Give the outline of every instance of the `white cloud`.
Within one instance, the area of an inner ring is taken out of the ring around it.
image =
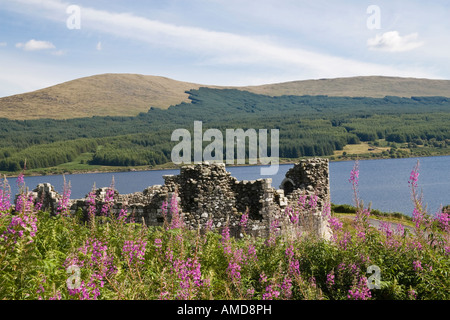
[[[41,41],[33,39],[25,43],[17,43],[15,47],[23,49],[26,51],[34,51],[41,50],[54,49],[55,47],[51,42],[47,41]]]
[[[65,54],[66,52],[63,50],[59,50],[52,52],[52,55],[59,56],[61,56]]]
[[[436,78],[439,73],[423,64],[410,65],[405,62],[378,60],[378,62],[369,62],[352,55],[345,56],[345,52],[337,50],[326,51],[327,47],[317,50],[302,41],[287,41],[282,37],[274,37],[261,31],[261,35],[245,32],[216,31],[214,26],[196,27],[181,24],[170,23],[130,13],[122,13],[91,8],[82,6],[81,11],[83,30],[93,31],[136,42],[144,43],[159,50],[172,50],[178,61],[182,61],[189,78],[185,81],[192,81],[203,72],[203,83],[230,84],[245,80],[254,84],[268,83],[263,79],[296,80],[318,78],[325,78],[372,75]],[[39,8],[39,17],[63,23],[67,20],[66,9],[69,3],[58,0],[16,0],[15,4],[20,3],[28,9]],[[423,44],[417,41],[417,34],[401,36],[394,32],[394,34],[387,33],[369,41],[368,46],[372,49],[398,51],[410,50]],[[365,50],[364,42],[366,35],[359,32],[359,39],[362,45],[360,49]],[[308,30],[308,23],[302,23],[297,29]],[[329,32],[326,22],[318,32]],[[359,21],[364,26],[365,11],[362,9],[362,17]],[[318,9],[314,7],[309,10],[323,10],[321,1]],[[222,83],[226,75],[230,79],[228,83]],[[97,50],[101,49],[102,45],[99,41],[96,46]],[[351,24],[347,28],[358,29]],[[335,30],[343,30],[337,26]],[[327,21],[329,14],[323,21]],[[307,15],[313,17],[314,13]],[[194,73],[191,68],[196,68]],[[112,69],[116,70],[116,65]]]
[[[400,36],[399,31],[391,31],[383,33],[382,35],[376,35],[374,38],[368,39],[367,44],[370,50],[376,50],[392,52],[400,52],[409,51],[417,48],[423,45],[424,43],[420,41],[417,41],[418,37],[418,33],[414,33],[404,36]]]
[[[7,43],[5,42],[0,42],[0,47],[6,47],[7,45]]]
[[[96,46],[96,50],[99,51],[103,50],[102,49],[102,43],[100,42],[98,42]]]

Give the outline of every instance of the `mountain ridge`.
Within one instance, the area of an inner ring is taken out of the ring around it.
[[[0,118],[19,120],[25,120],[45,118],[58,119],[63,119],[98,116],[134,116],[142,112],[146,112],[152,107],[164,109],[183,102],[190,103],[189,95],[186,91],[198,89],[202,87],[221,89],[236,89],[270,96],[293,95],[326,95],[330,96],[373,97],[398,96],[402,97],[421,96],[441,96],[450,97],[450,80],[444,80],[374,76],[303,80],[252,86],[224,86],[200,84],[175,80],[166,77],[149,75],[108,73],[80,78],[31,92],[0,98]]]

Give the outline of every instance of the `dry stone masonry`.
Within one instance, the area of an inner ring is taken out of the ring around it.
[[[328,159],[314,158],[301,161],[288,171],[279,189],[272,187],[272,178],[239,181],[226,170],[225,164],[212,164],[206,163],[182,166],[179,175],[164,175],[164,185],[153,185],[140,192],[122,195],[115,191],[111,212],[117,216],[122,209],[126,209],[129,215],[134,221],[151,226],[163,226],[165,218],[161,209],[164,201],[169,205],[168,212],[170,212],[170,204],[172,197],[176,197],[180,213],[187,227],[204,230],[209,221],[215,229],[220,229],[228,223],[231,233],[239,238],[243,232],[239,225],[243,213],[248,212],[249,217],[246,232],[253,235],[267,237],[271,226],[274,221],[282,222],[287,221],[289,212],[297,212],[301,216],[300,223],[309,223],[309,230],[313,230],[319,237],[330,238],[330,232],[326,219],[323,213],[325,206],[330,203]],[[54,213],[61,197],[49,183],[39,184],[32,194],[36,202],[40,200],[43,209],[47,209]],[[83,199],[70,200],[70,209],[73,214],[80,209],[87,219],[87,196]],[[108,188],[100,188],[95,191],[97,213],[103,206]],[[165,219],[172,219],[169,214]]]

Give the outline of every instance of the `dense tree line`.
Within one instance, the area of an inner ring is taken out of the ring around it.
[[[53,166],[71,161],[81,153],[93,152],[92,164],[123,166],[154,165],[170,161],[170,153],[176,142],[171,141],[171,131],[180,128],[188,129],[192,135],[194,121],[203,121],[203,129],[216,128],[225,133],[225,129],[280,129],[280,156],[286,158],[331,155],[336,150],[340,150],[347,144],[384,139],[389,142],[425,143],[431,141],[435,144],[445,144],[450,137],[450,99],[443,97],[416,97],[408,98],[392,97],[378,98],[311,96],[289,96],[271,97],[232,89],[224,90],[201,88],[188,92],[192,103],[182,103],[165,110],[153,108],[134,117],[97,117],[62,120],[45,119],[20,121],[0,119],[0,171],[16,171],[22,168],[26,159],[28,168],[40,168]]]
[[[42,168],[54,166],[73,161],[79,154],[87,152],[96,152],[98,144],[95,139],[79,139],[75,140],[63,141],[40,145],[34,145],[14,153],[10,156],[0,160],[0,171],[18,171],[25,167],[30,169],[37,168]]]

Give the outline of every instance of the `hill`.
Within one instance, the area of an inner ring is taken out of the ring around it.
[[[366,97],[383,98],[386,96],[410,97],[415,96],[439,96],[450,97],[450,80],[437,80],[410,78],[370,76],[358,77],[296,81],[283,83],[244,87],[241,89],[255,93],[273,96],[288,95],[322,95],[335,96]]]
[[[47,118],[58,119],[63,119],[98,116],[134,116],[142,112],[147,112],[152,107],[164,109],[185,102],[189,103],[187,91],[203,87],[223,89],[230,88],[271,96],[292,95],[318,95],[360,97],[374,97],[397,96],[401,97],[422,96],[441,96],[450,97],[450,80],[437,80],[374,76],[296,81],[283,83],[254,86],[231,87],[207,85],[178,81],[163,77],[133,74],[103,74],[78,79],[66,82],[50,87],[27,93],[0,98],[0,118],[14,119],[18,120]]]
[[[62,119],[97,116],[134,116],[141,112],[147,112],[152,106],[165,109],[172,105],[178,104],[182,102],[189,102],[188,95],[185,91],[201,87],[196,84],[178,81],[162,77],[131,74],[102,74],[74,80],[32,92],[0,98],[0,117],[19,120],[47,118]]]

